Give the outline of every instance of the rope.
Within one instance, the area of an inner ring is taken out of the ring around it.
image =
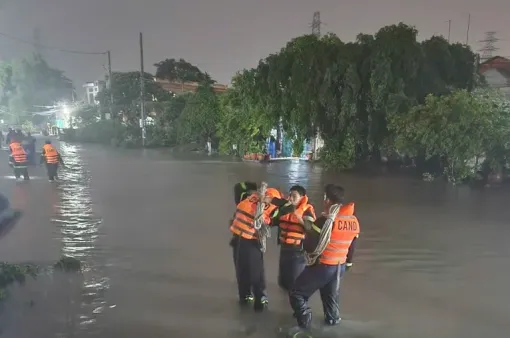
[[[306,253],[305,251],[305,255],[307,262],[307,266],[313,265],[329,244],[330,243],[332,228],[336,217],[341,208],[341,204],[335,204],[330,207],[328,215],[324,225],[321,230],[319,239],[318,244],[314,251],[311,253]]]
[[[263,199],[266,193],[267,187],[268,186],[266,182],[262,182],[258,192],[259,196],[259,200],[257,204],[256,213],[254,219],[254,227],[257,232],[258,239],[260,246],[260,250],[265,253],[266,247],[267,238],[270,238],[271,234],[269,226],[264,222],[264,218],[265,204],[263,201]]]

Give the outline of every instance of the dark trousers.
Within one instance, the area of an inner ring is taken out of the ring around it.
[[[238,287],[239,299],[242,300],[246,297],[252,295],[254,296],[256,302],[261,300],[266,297],[266,284],[264,266],[263,254],[260,249],[259,244],[257,240],[248,240],[235,236],[231,242],[231,246],[233,247],[233,256],[235,267]]]
[[[46,163],[47,173],[49,180],[53,180],[56,178],[58,169],[58,163]]]
[[[306,259],[303,252],[300,248],[292,247],[281,243],[280,249],[278,282],[279,286],[285,290],[289,291],[292,287],[295,281],[301,273],[302,273],[306,266]]]
[[[13,165],[13,169],[16,179],[18,179],[23,175],[24,180],[30,180],[27,167],[27,163],[22,163],[14,162]]]
[[[319,289],[323,307],[324,315],[326,323],[331,325],[335,324],[340,320],[339,307],[339,294],[340,278],[342,274],[343,266],[341,265],[334,266],[321,264],[317,264],[312,266],[307,266],[301,274],[296,280],[289,294],[290,304],[294,311],[294,315],[297,319],[298,325],[304,328],[308,328],[311,323],[311,310],[308,304],[309,298]]]

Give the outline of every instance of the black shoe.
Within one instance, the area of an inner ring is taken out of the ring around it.
[[[254,310],[257,312],[261,312],[265,311],[268,307],[268,301],[267,297],[263,297],[259,300],[255,300],[254,305]]]
[[[297,320],[298,326],[303,329],[308,330],[310,329],[312,321],[312,314],[313,313],[309,312],[308,313],[296,316]]]
[[[240,305],[243,306],[249,305],[253,303],[254,302],[254,298],[253,295],[248,295],[243,298],[239,300]]]

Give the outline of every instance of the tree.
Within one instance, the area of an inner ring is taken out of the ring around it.
[[[195,94],[190,96],[182,113],[178,120],[178,141],[181,143],[195,142],[204,143],[209,139],[215,138],[216,134],[216,124],[220,117],[220,108],[218,98],[209,85],[201,85]]]
[[[402,151],[410,155],[417,155],[417,150],[424,149],[427,159],[437,155],[444,164],[444,172],[450,181],[455,182],[474,177],[478,169],[477,164],[486,159],[490,168],[497,171],[508,157],[510,149],[510,105],[499,91],[479,90],[472,92],[463,89],[454,91],[450,94],[441,96],[428,95],[424,104],[413,107],[408,114],[393,117],[390,123],[390,128],[396,132],[396,146]]]
[[[157,68],[156,73],[156,77],[170,81],[180,82],[183,87],[185,82],[196,82],[200,83],[205,82],[209,84],[215,83],[214,82],[207,73],[203,73],[199,68],[187,62],[182,58],[178,60],[174,59],[166,59],[163,61],[159,62],[154,65]]]
[[[223,94],[220,98],[220,103],[221,107],[219,119],[217,123],[217,134],[220,139],[220,150],[225,153],[232,153],[234,144],[237,148],[239,153],[251,152],[256,153],[261,153],[266,140],[269,136],[271,130],[278,122],[275,118],[262,109],[258,101],[251,98],[249,94],[255,90],[256,70],[248,70],[237,73],[232,80],[232,86],[227,93]]]
[[[469,47],[457,44],[450,44],[442,38],[434,37],[422,43],[417,41],[417,29],[401,23],[381,28],[375,35],[360,34],[354,43],[344,43],[332,33],[320,38],[312,35],[306,35],[293,39],[279,52],[261,61],[255,71],[255,89],[245,92],[248,101],[259,102],[259,107],[275,120],[282,119],[284,131],[300,144],[302,139],[308,139],[319,133],[325,143],[321,156],[324,161],[337,167],[351,167],[358,162],[370,159],[379,160],[387,154],[395,153],[395,135],[388,127],[388,119],[408,113],[411,108],[424,102],[427,94],[446,95],[457,89],[472,90],[477,84],[475,57]]]
[[[11,62],[2,62],[0,65],[0,104],[10,122],[19,124],[31,119],[34,111],[40,111],[42,107],[49,106],[53,106],[56,102],[71,99],[74,89],[71,80],[64,76],[63,71],[57,69],[51,68],[43,58],[39,54],[34,54],[31,58],[23,59],[19,61]]]
[[[138,125],[138,121],[140,112],[140,97],[141,93],[140,84],[140,72],[114,72],[112,75],[113,109],[114,117],[121,114],[127,119],[129,123]],[[145,89],[145,95],[144,100],[147,102],[158,102],[167,101],[172,98],[172,94],[162,88],[159,84],[154,81],[154,76],[148,73],[144,73]],[[110,96],[110,89],[104,88],[95,96],[100,103],[102,111],[109,111],[111,103]]]

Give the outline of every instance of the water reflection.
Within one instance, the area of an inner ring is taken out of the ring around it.
[[[73,324],[66,330],[73,332],[86,329],[90,334],[91,330],[90,325],[95,323],[98,315],[103,312],[105,305],[103,294],[109,287],[108,279],[102,275],[101,266],[97,264],[97,253],[96,242],[99,236],[99,230],[102,220],[94,216],[89,186],[90,176],[80,155],[80,147],[61,142],[60,151],[66,163],[66,168],[59,172],[59,180],[53,191],[58,194],[56,207],[58,215],[52,220],[58,224],[61,237],[63,255],[79,259],[84,265],[84,281],[80,306],[78,314],[71,314]],[[77,315],[80,327],[74,327],[74,319]]]

